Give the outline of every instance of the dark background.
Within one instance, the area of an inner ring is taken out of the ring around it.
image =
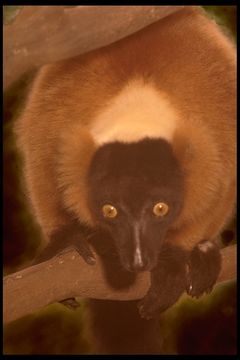
[[[164,318],[165,352],[172,354],[176,353],[183,354],[236,354],[236,284],[234,280],[226,284],[218,285],[211,295],[198,300],[194,300],[184,297],[171,309],[165,313]],[[3,125],[4,145],[4,243],[3,251],[4,255],[4,272],[7,274],[15,271],[30,259],[34,257],[41,238],[40,230],[29,211],[21,182],[22,176],[21,171],[22,167],[21,158],[16,148],[12,128],[14,121],[21,111],[28,88],[34,76],[34,72],[26,75],[4,93],[4,121]],[[8,324],[4,329],[4,354],[78,354],[87,353],[90,349],[84,334],[84,304],[82,300],[80,308],[74,311],[66,308],[60,304],[53,304],[33,314]],[[205,10],[222,26],[229,36],[236,38],[236,6],[204,6]],[[235,218],[228,228],[223,234],[222,241],[226,245],[235,241]],[[10,18],[14,7],[4,7],[4,19]]]

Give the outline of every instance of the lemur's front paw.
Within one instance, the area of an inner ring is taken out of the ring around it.
[[[50,240],[46,247],[43,250],[34,260],[33,265],[49,260],[53,257],[61,255],[68,251],[69,251],[69,247],[74,248],[83,258],[87,264],[91,265],[95,264],[96,260],[87,240],[86,239],[87,234],[84,233],[84,229],[82,229],[80,225],[71,223],[71,224],[64,226],[56,231],[51,235]]]
[[[221,257],[220,250],[217,244],[213,243],[214,242],[204,240],[195,246],[190,255],[188,264],[189,268],[188,274],[187,293],[194,297],[200,297],[204,292],[209,293],[212,289],[215,284],[221,268]]]
[[[87,242],[85,241],[78,244],[75,244],[74,247],[79,254],[80,255],[81,255],[83,259],[84,259],[86,263],[90,265],[94,265],[96,263],[96,259],[94,255]]]
[[[185,290],[186,285],[186,281],[185,272],[181,272],[180,274],[175,274],[174,277],[166,275],[165,280],[165,285],[163,280],[162,285],[160,289],[154,288],[150,288],[150,289],[143,299],[139,302],[138,307],[141,318],[150,319],[154,317],[157,317],[163,312],[175,304]]]
[[[146,319],[156,317],[173,305],[174,305],[185,290],[187,285],[186,278],[186,253],[180,249],[174,248],[168,246],[163,249],[159,257],[158,265],[151,273],[151,286],[148,292],[138,305],[140,316]]]

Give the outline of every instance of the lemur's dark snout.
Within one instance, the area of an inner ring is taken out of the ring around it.
[[[146,265],[139,263],[134,263],[131,267],[132,270],[130,271],[138,272],[142,271],[146,271],[149,270],[147,265]]]
[[[140,258],[136,258],[136,255],[132,262],[125,264],[126,271],[127,270],[131,272],[137,272],[146,271],[150,271],[151,269],[152,268],[150,259],[146,258],[144,259]]]

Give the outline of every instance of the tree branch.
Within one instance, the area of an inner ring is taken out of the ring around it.
[[[92,266],[86,264],[76,251],[69,251],[62,255],[54,258],[48,261],[25,269],[5,277],[3,284],[3,310],[4,324],[26,315],[49,304],[73,297],[119,300],[130,300],[142,298],[148,290],[150,283],[150,276],[149,272],[139,273],[135,283],[127,289],[117,290],[113,290],[107,283],[103,274],[103,267],[99,257],[96,264]],[[223,264],[221,273],[218,279],[218,283],[236,278],[236,246],[234,245],[222,249]]]
[[[181,9],[184,6],[24,6],[19,11],[12,22],[4,25],[3,37],[4,41],[3,47],[4,59],[4,89],[9,86],[22,75],[28,71],[48,63],[72,57],[87,51],[109,44],[137,31],[155,21]]]

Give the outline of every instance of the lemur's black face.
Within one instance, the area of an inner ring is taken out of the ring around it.
[[[159,254],[167,232],[181,210],[183,202],[183,178],[180,167],[169,143],[161,139],[146,139],[130,144],[117,142],[106,144],[99,148],[92,161],[89,173],[90,190],[89,195],[89,204],[94,218],[100,226],[106,228],[115,244],[123,267],[129,271],[137,271],[150,270],[156,265]]]

